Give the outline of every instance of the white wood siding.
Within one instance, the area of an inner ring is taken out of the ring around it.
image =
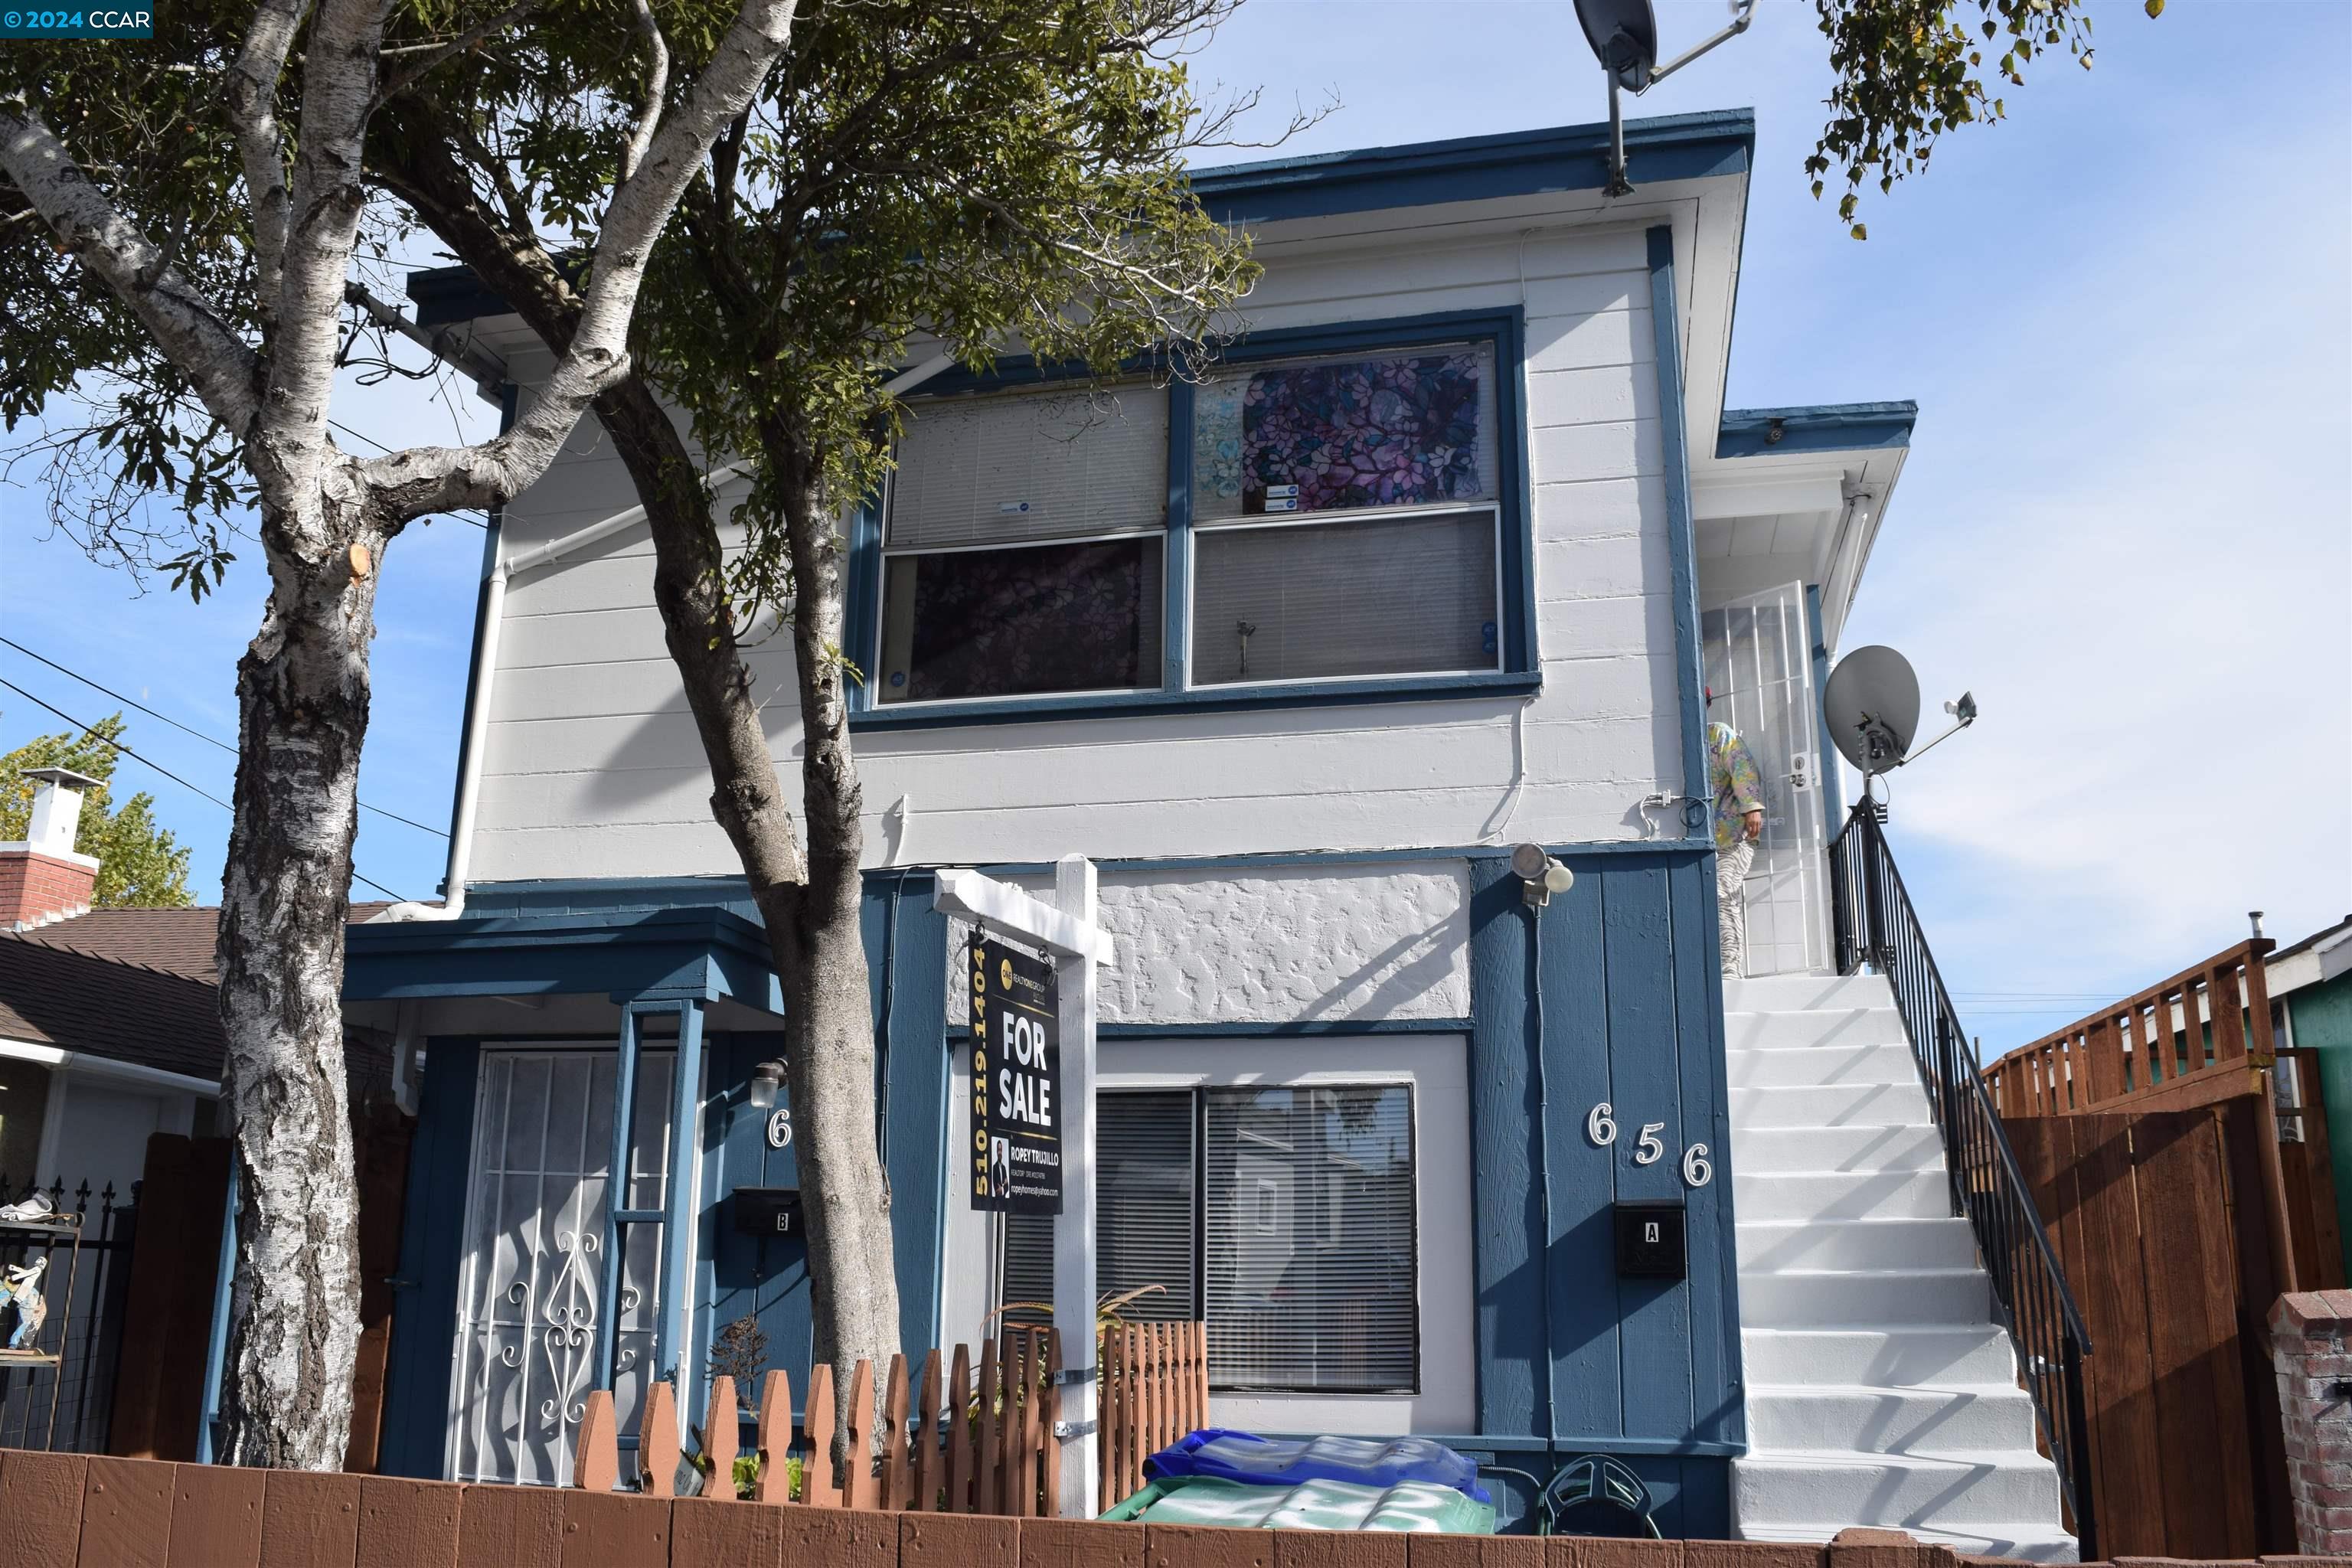
[[[1538,698],[1466,698],[1365,706],[1079,719],[858,733],[870,862],[969,863],[1044,859],[1074,850],[1101,858],[1459,846],[1500,837],[1566,842],[1641,837],[1640,795],[1680,788],[1664,489],[1644,238],[1638,227],[1333,253],[1261,247],[1268,270],[1244,311],[1254,328],[1286,327],[1522,305],[1528,317],[1526,398],[1536,500],[1538,635],[1545,683]],[[483,879],[731,873],[737,864],[708,812],[709,778],[650,599],[651,544],[639,530],[510,583],[491,714],[474,872]],[[592,420],[545,479],[508,508],[507,552],[589,525],[635,500],[625,470]],[[800,754],[784,638],[748,656],[788,786]],[[910,803],[903,834],[883,817],[903,795]]]

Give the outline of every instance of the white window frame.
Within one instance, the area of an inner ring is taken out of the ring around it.
[[[1212,1423],[1249,1430],[1372,1436],[1475,1431],[1475,1299],[1467,1037],[1455,1033],[1332,1037],[1163,1037],[1102,1040],[1098,1047],[1097,1088],[1103,1092],[1160,1089],[1405,1085],[1412,1090],[1419,1365],[1416,1394],[1367,1394],[1211,1393]],[[947,1173],[939,1343],[978,1343],[979,1324],[992,1308],[1002,1229],[994,1215],[974,1213],[952,1170]],[[970,1048],[961,1041],[951,1055],[950,1142],[961,1136],[970,1093]]]

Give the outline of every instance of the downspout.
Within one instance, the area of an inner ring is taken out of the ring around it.
[[[398,922],[448,921],[462,918],[466,909],[470,857],[506,590],[511,576],[554,563],[646,521],[646,508],[640,502],[566,536],[537,544],[507,560],[499,557],[504,502],[490,510],[483,589],[478,616],[473,674],[467,698],[443,901],[437,905],[413,901],[395,904],[376,919]],[[883,386],[885,395],[898,396],[956,364],[957,355],[944,351],[893,378]],[[714,487],[746,473],[757,461],[747,458],[709,469],[703,478]],[[512,425],[519,394],[510,382],[502,388],[501,435]]]

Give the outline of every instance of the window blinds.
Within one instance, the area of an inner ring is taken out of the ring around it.
[[[1194,1097],[1189,1090],[1104,1094],[1097,1100],[1097,1288],[1099,1296],[1117,1297],[1155,1285],[1160,1287],[1117,1309],[1129,1321],[1189,1321],[1198,1316],[1193,1262],[1195,1225]],[[1053,1288],[1052,1216],[1007,1215],[1001,1302],[1051,1300]]]
[[[1418,1380],[1412,1100],[1406,1086],[1212,1089],[1205,1091],[1203,1261],[1213,1384],[1230,1387],[1370,1393],[1412,1391]]]
[[[1192,681],[1196,685],[1497,668],[1495,510],[1484,507],[1465,512],[1202,531],[1196,535],[1192,640]]]
[[[892,550],[929,549],[1062,539],[1164,527],[1167,498],[1168,403],[1165,389],[1132,384],[1098,401],[1083,390],[941,400],[909,404],[891,486],[887,543]]]

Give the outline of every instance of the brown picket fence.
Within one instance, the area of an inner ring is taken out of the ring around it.
[[[984,1344],[975,1369],[967,1346],[957,1345],[943,1380],[940,1352],[929,1352],[913,1387],[907,1356],[892,1356],[883,1384],[883,1441],[870,1428],[875,1407],[872,1363],[856,1362],[839,1447],[849,1462],[835,1464],[836,1404],[831,1367],[820,1365],[812,1373],[800,1447],[795,1447],[791,1384],[786,1373],[771,1370],[761,1380],[758,1423],[758,1472],[749,1500],[835,1509],[1042,1517],[1057,1512],[1060,1446],[1054,1436],[1059,1404],[1060,1348],[1055,1330],[1023,1327]],[[613,1395],[602,1390],[589,1395],[578,1444],[573,1484],[589,1490],[625,1489],[656,1497],[674,1496],[681,1447],[672,1385],[656,1382],[646,1399],[633,1474],[623,1476]],[[721,1501],[738,1498],[730,1479],[739,1452],[736,1423],[719,1418],[709,1423],[705,1496]],[[713,1377],[708,1408],[718,1413],[736,1408],[734,1380]],[[790,1460],[799,1460],[800,1484],[794,1496]]]
[[[1098,1422],[1101,1434],[1097,1511],[1106,1511],[1144,1486],[1143,1461],[1151,1454],[1209,1424],[1208,1362],[1204,1322],[1192,1321],[1110,1324],[1101,1333]]]

